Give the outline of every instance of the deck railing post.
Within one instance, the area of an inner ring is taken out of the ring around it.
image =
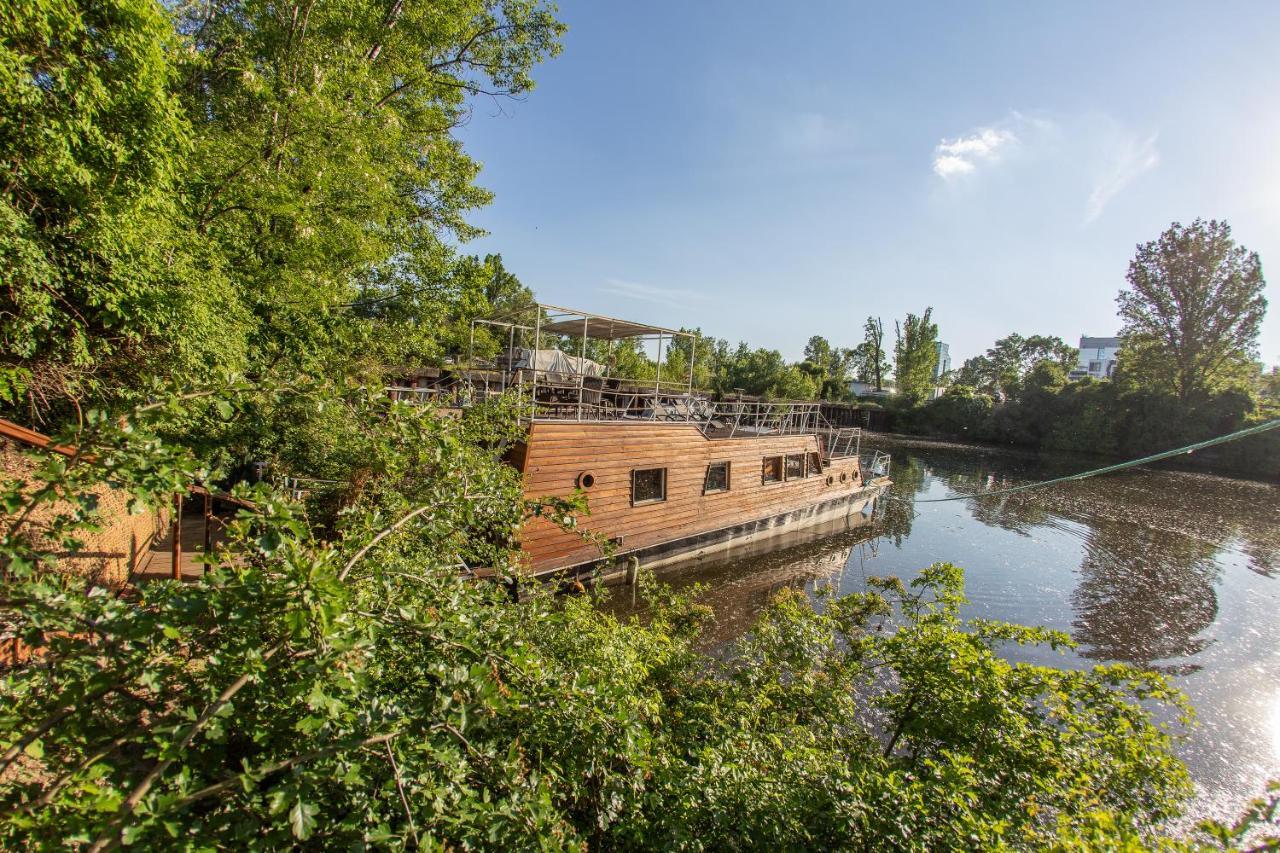
[[[204,523],[203,553],[207,556],[211,550],[212,497],[212,493],[206,490],[204,497],[203,517]],[[210,572],[210,564],[205,561],[204,568],[204,573]]]
[[[183,498],[181,493],[175,493],[173,502],[174,506],[174,515],[172,525],[171,575],[173,579],[180,580],[182,576],[181,569],[181,533]]]

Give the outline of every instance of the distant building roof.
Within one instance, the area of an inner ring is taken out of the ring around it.
[[[1119,348],[1121,342],[1119,337],[1089,337],[1081,336],[1079,346],[1080,349],[1102,348]]]

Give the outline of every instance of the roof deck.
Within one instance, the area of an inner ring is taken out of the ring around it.
[[[441,371],[434,380],[387,389],[396,398],[433,402],[457,408],[508,394],[518,401],[521,417],[528,422],[562,422],[621,423],[650,422],[694,424],[707,439],[718,439],[817,434],[828,457],[852,456],[858,453],[861,431],[855,427],[836,427],[826,421],[818,401],[713,400],[693,386],[697,336],[691,333],[547,305],[532,307],[533,317],[473,321],[468,359],[450,371]],[[652,381],[612,376],[612,344],[625,339],[640,339],[656,351],[656,371]],[[684,340],[689,362],[688,373],[673,377],[663,358],[674,340]],[[487,358],[477,355],[478,346],[487,336],[489,345],[498,344],[498,351]]]

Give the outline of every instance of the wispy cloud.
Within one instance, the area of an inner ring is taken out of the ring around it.
[[[786,150],[798,155],[830,155],[847,151],[853,147],[856,141],[856,129],[853,123],[846,119],[815,112],[788,115],[780,130],[780,141]]]
[[[673,288],[662,288],[640,283],[608,278],[602,289],[603,293],[617,295],[636,300],[676,307],[685,307],[692,303],[704,300],[706,295],[692,290]]]
[[[998,161],[1008,149],[1019,143],[1019,136],[1012,130],[1006,127],[991,126],[979,128],[971,134],[951,139],[944,138],[934,149],[933,171],[945,181],[975,172],[980,164]]]
[[[1157,166],[1161,160],[1156,145],[1157,133],[1144,139],[1130,136],[1122,143],[1109,169],[1095,182],[1086,206],[1085,225],[1099,218],[1111,200],[1139,176]]]

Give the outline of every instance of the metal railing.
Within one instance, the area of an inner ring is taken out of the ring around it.
[[[828,424],[819,430],[824,452],[827,458],[843,458],[860,456],[861,429],[850,427],[833,427]]]
[[[859,461],[864,481],[871,479],[877,479],[889,476],[891,465],[891,454],[878,450],[861,457]]]
[[[702,394],[676,394],[628,389],[589,389],[585,396],[576,384],[563,388],[563,395],[547,381],[540,384],[538,397],[534,400],[527,385],[523,392],[510,385],[500,390],[492,385],[462,381],[450,387],[389,387],[385,390],[393,399],[460,408],[514,392],[518,416],[529,422],[559,422],[628,423],[642,421],[695,424],[706,438],[716,439],[792,435],[818,435],[826,458],[842,458],[859,455],[862,429],[854,427],[834,427],[822,416],[820,401],[712,401]]]

